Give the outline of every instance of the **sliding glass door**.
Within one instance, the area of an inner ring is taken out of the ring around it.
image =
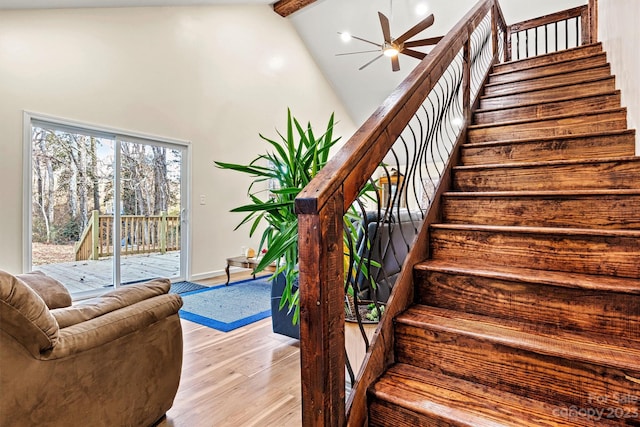
[[[121,140],[120,145],[119,191],[120,209],[119,233],[120,239],[120,283],[126,284],[147,280],[154,277],[181,277],[182,231],[182,182],[183,149],[170,145],[128,140]]]
[[[42,271],[58,279],[77,297],[94,295],[109,288],[161,277],[183,280],[186,276],[187,254],[186,249],[186,196],[188,145],[177,142],[144,138],[139,136],[30,117],[30,178],[27,192],[30,202],[30,215],[26,233],[28,241],[27,269]]]

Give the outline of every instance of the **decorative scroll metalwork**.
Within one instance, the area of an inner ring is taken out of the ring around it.
[[[462,92],[463,76],[463,51],[460,50],[372,176],[345,216],[344,226],[345,292],[345,304],[347,322],[358,328],[362,339],[361,343],[347,343],[346,369],[348,374],[347,387],[355,381],[360,361],[353,361],[349,349],[355,345],[363,346],[361,354],[365,353],[369,346],[369,337],[364,325],[377,320],[375,314],[381,314],[414,240],[420,230],[427,211],[434,198],[434,194],[464,124]],[[470,40],[471,100],[475,98],[481,89],[485,77],[493,62],[491,18],[489,13],[472,34]]]
[[[492,34],[491,21],[492,17],[489,13],[483,20],[472,34],[471,39],[471,100],[475,99],[482,87],[486,73],[493,63],[494,52],[492,52],[491,39]]]

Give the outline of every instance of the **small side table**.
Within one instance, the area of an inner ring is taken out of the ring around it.
[[[254,269],[258,265],[259,261],[255,258],[248,258],[245,256],[235,256],[237,257],[226,258],[226,264],[225,271],[227,278],[226,285],[228,285],[230,281],[230,273],[229,269],[231,265],[232,266],[250,269]],[[255,279],[255,274],[253,274],[253,279]],[[267,269],[271,269],[269,266]]]

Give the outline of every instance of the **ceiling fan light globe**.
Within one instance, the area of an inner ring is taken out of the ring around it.
[[[383,49],[383,54],[388,57],[394,57],[398,55],[399,54],[399,50],[397,48],[393,47],[387,47]]]
[[[341,40],[345,43],[348,43],[352,38],[351,34],[348,32],[344,32],[340,33],[340,35]]]

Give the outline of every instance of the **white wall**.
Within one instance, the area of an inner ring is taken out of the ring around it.
[[[539,0],[533,1],[511,0],[499,0],[507,24],[509,25],[526,20],[543,16],[567,9],[587,4],[588,0]]]
[[[22,183],[23,110],[114,128],[190,141],[192,145],[192,245],[191,274],[201,277],[223,269],[226,257],[239,255],[241,246],[257,246],[260,238],[248,239],[248,227],[232,232],[243,215],[228,213],[230,209],[246,202],[247,179],[236,173],[214,168],[213,161],[248,162],[267,147],[258,137],[258,133],[276,137],[275,128],[285,130],[287,106],[298,117],[322,130],[332,110],[340,122],[335,132],[347,139],[355,129],[343,107],[288,21],[275,14],[268,5],[167,8],[95,9],[16,11],[0,11],[0,192],[3,208],[0,214],[0,269],[16,272],[22,271],[23,238]],[[206,206],[199,205],[200,194],[206,196]]]
[[[636,0],[598,0],[599,13],[598,22],[598,39],[602,42],[613,72],[616,76],[616,86],[622,91],[622,104],[628,108],[628,124],[630,128],[640,130],[640,57],[639,53],[640,35],[640,2]],[[636,135],[636,154],[640,156],[640,138]]]

